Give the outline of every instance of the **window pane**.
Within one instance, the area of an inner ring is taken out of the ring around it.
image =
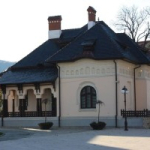
[[[94,88],[92,88],[92,94],[96,94],[96,92]]]
[[[95,108],[96,108],[96,96],[92,96],[92,107]]]
[[[82,95],[85,94],[85,89],[86,88],[82,89],[81,93]]]
[[[87,89],[87,93],[90,93],[90,87],[88,85]]]
[[[87,95],[87,108],[91,108],[91,95]]]
[[[81,108],[85,108],[86,107],[85,98],[83,95],[81,98]]]

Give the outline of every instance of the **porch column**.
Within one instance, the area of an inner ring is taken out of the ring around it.
[[[2,90],[2,95],[3,93],[2,97],[3,103],[3,107],[2,116],[4,117],[8,117],[8,100],[6,98],[6,85],[3,85],[1,86]]]
[[[37,98],[36,101],[37,99],[37,116],[40,116],[38,117],[42,116],[42,105],[41,98]]]
[[[40,83],[36,83],[35,86],[35,92],[37,104],[37,116],[41,117],[42,115],[42,102],[40,90]]]
[[[25,115],[25,107],[26,109],[25,97],[23,91],[23,86],[24,85],[20,84],[18,86],[19,95],[18,93],[19,97],[19,105],[20,117],[24,117]]]
[[[57,99],[55,98],[53,94],[52,95],[52,116],[57,116]]]

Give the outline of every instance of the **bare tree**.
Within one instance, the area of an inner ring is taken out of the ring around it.
[[[128,36],[132,38],[135,42],[140,42],[138,41],[142,40],[146,41],[149,37],[150,39],[150,7],[142,8],[144,9],[140,10],[136,7],[134,6],[130,7],[123,7],[118,14],[117,20],[118,19],[117,23],[115,23],[115,26],[118,27],[119,30],[124,30]]]

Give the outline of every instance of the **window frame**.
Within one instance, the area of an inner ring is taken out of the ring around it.
[[[80,95],[80,109],[83,109],[81,110],[86,109],[96,109],[96,104],[97,94],[95,88],[89,85],[86,85],[88,86],[84,86],[81,90]],[[83,104],[84,102],[82,101],[85,101],[85,104]],[[91,97],[90,98],[90,99],[87,98]],[[84,97],[85,100],[83,100]],[[95,102],[93,101],[95,100]],[[95,96],[95,99],[94,98]],[[83,106],[84,105],[86,106]]]

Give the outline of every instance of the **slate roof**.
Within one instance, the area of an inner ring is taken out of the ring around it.
[[[74,29],[62,30],[62,33],[60,39],[50,39],[45,42],[37,48],[34,50],[28,55],[21,60],[12,67],[13,68],[32,67],[41,64],[45,63],[45,60],[55,53],[60,49],[60,44],[64,42],[68,42],[67,43],[72,41],[75,37],[83,33],[87,28],[88,27],[84,26],[83,27],[78,29]]]
[[[53,67],[49,67],[51,68],[37,68],[25,69],[11,70],[10,70],[5,73],[4,74],[0,80],[0,83],[3,84],[21,84],[34,83],[38,83],[51,82],[56,80],[57,76],[57,68]]]
[[[102,21],[98,21],[93,27],[87,30],[87,25],[77,29],[72,29],[62,30],[62,33],[59,39],[50,39],[45,42],[13,66],[6,72],[3,75],[0,79],[0,84],[12,84],[27,83],[46,82],[50,82],[55,81],[58,76],[58,72],[56,67],[48,66],[47,68],[47,64],[50,64],[59,62],[74,61],[79,59],[88,58],[99,60],[107,60],[122,59],[138,64],[149,64],[150,60],[140,49],[136,43],[131,40],[128,36],[123,33],[117,34]]]
[[[83,43],[88,40],[94,40],[96,41],[94,46],[93,49],[92,55],[90,55],[92,59],[98,60],[111,59],[124,59],[132,62],[135,63],[145,64],[150,62],[148,58],[146,56],[138,47],[128,36],[123,33],[121,34],[117,34],[108,27],[103,21],[99,21],[96,25],[79,36],[69,44],[47,59],[47,62],[57,62],[74,61],[82,58],[86,58],[88,56],[83,54]]]

